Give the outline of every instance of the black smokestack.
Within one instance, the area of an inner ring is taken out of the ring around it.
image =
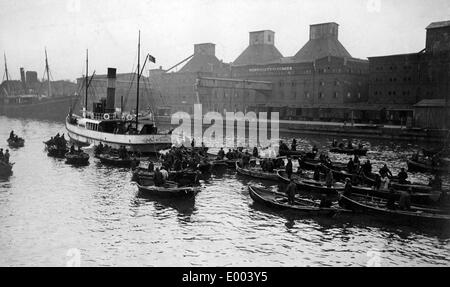
[[[27,88],[26,84],[26,80],[24,68],[20,68],[20,73],[23,90],[24,88],[25,92]]]
[[[116,69],[114,68],[108,68],[107,81],[107,93],[106,108],[106,112],[111,113],[115,112],[115,98],[116,78]]]

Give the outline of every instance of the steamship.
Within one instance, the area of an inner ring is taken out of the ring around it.
[[[154,121],[150,119],[139,118],[139,83],[142,72],[140,66],[140,36],[139,38],[138,50],[137,81],[137,93],[135,113],[122,113],[123,106],[116,109],[115,104],[116,68],[108,68],[107,79],[107,88],[106,98],[102,98],[99,102],[94,102],[92,111],[87,111],[88,94],[89,84],[92,79],[88,79],[88,55],[86,58],[85,99],[85,103],[81,116],[75,115],[70,111],[66,121],[66,129],[71,140],[83,145],[97,145],[101,143],[117,149],[124,145],[129,151],[147,154],[156,154],[162,149],[168,149],[171,145],[171,136],[169,132],[160,133]],[[155,58],[147,54],[143,67],[148,60],[155,62]]]
[[[50,72],[47,57],[47,52],[45,52],[45,57],[47,82],[38,82],[36,72],[27,72],[28,78],[25,77],[25,72],[23,68],[20,69],[21,81],[10,80],[6,59],[6,55],[4,56],[5,64],[5,71],[6,81],[1,84],[0,97],[0,115],[19,118],[28,118],[58,121],[64,121],[68,111],[68,107],[76,103],[78,97],[75,93],[67,95],[61,95],[52,92],[53,88],[50,79]],[[41,93],[41,88],[46,84],[47,90],[46,94]]]

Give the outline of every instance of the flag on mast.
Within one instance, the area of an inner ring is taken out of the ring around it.
[[[148,54],[148,57],[149,61],[154,62],[152,63],[156,63],[156,60],[152,55]]]

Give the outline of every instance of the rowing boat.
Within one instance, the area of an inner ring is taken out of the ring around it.
[[[125,158],[125,159],[118,157],[120,156],[105,154],[99,154],[95,156],[100,160],[100,162],[103,164],[115,166],[120,167],[131,167],[132,165],[133,159],[135,162],[137,166],[139,162],[140,161],[134,158]]]
[[[239,174],[240,174],[248,176],[255,178],[263,179],[265,180],[278,181],[278,176],[276,172],[276,171],[272,173],[270,172],[265,172],[260,168],[251,167],[249,168],[242,168],[237,160],[235,164],[236,170]]]
[[[275,192],[264,189],[258,188],[253,186],[249,186],[249,194],[253,201],[260,203],[272,208],[289,211],[302,214],[319,215],[326,215],[330,216],[334,215],[339,212],[346,211],[339,208],[330,207],[332,208],[324,208],[314,201],[297,198],[294,200],[294,204],[289,204],[286,196],[278,192]]]
[[[371,196],[351,195],[346,196],[342,195],[339,203],[341,207],[352,210],[355,212],[373,215],[384,219],[412,224],[422,223],[430,225],[431,224],[435,225],[440,224],[450,224],[450,214],[447,212],[439,209],[425,208],[421,208],[412,206],[410,210],[390,209],[387,208],[387,201],[383,199]]]
[[[12,170],[14,163],[9,163],[1,162],[0,160],[0,176],[6,177],[11,175],[12,174]]]
[[[322,194],[335,195],[344,190],[344,185],[340,183],[334,183],[331,187],[327,187],[325,182],[321,181],[316,181],[312,179],[299,177],[299,176],[294,174],[290,177],[296,185],[299,190]],[[289,183],[290,181],[285,171],[277,171],[277,175],[280,181],[284,183]]]
[[[75,152],[77,153],[67,153],[65,156],[66,160],[66,164],[82,166],[83,165],[88,165],[89,163],[89,156],[88,154],[83,152],[79,153]]]
[[[24,142],[26,141],[22,138],[18,138],[17,140],[9,139],[7,141],[9,147],[13,148],[17,148],[24,147]]]
[[[443,172],[450,171],[450,165],[445,166],[445,165],[438,166],[434,166],[424,162],[420,162],[410,159],[407,161],[408,167],[408,171],[413,172]]]
[[[200,187],[180,187],[174,182],[167,182],[162,186],[148,185],[144,186],[137,183],[138,188],[141,193],[148,195],[156,196],[161,197],[192,197],[196,195],[200,191]]]

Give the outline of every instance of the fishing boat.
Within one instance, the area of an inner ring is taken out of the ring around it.
[[[368,149],[362,148],[363,149],[357,148],[348,149],[350,148],[344,148],[334,147],[336,148],[332,148],[329,150],[331,153],[335,153],[351,155],[366,156],[368,151]]]
[[[66,164],[81,166],[90,164],[89,163],[89,158],[90,158],[88,154],[84,152],[80,152],[70,153],[70,152],[65,155],[66,160]]]
[[[53,146],[49,146],[45,149],[47,150],[47,155],[50,157],[61,158],[65,158],[65,156],[69,150],[67,147],[63,148],[52,145]]]
[[[132,167],[134,161],[137,166],[140,162],[139,160],[133,157],[121,158],[119,155],[106,153],[102,154],[99,154],[95,157],[98,158],[102,164],[119,167]]]
[[[265,180],[278,181],[278,176],[276,172],[278,170],[274,170],[274,172],[273,173],[261,171],[263,170],[259,167],[249,167],[245,168],[241,167],[239,161],[236,161],[235,164],[236,170],[239,174],[251,177]]]
[[[426,208],[411,206],[410,210],[402,210],[397,207],[396,209],[387,209],[387,201],[381,198],[372,196],[352,195],[346,196],[342,195],[339,203],[341,207],[352,210],[355,212],[368,214],[388,220],[393,221],[411,224],[418,224],[420,223],[430,225],[446,225],[450,223],[450,216],[449,212],[440,209]]]
[[[294,174],[290,177],[296,185],[299,190],[311,192],[319,194],[336,195],[344,190],[344,185],[340,183],[336,183],[329,187],[327,186],[325,182],[321,181],[316,181],[312,179],[300,177]],[[284,183],[289,183],[290,181],[285,171],[277,171],[277,175],[279,180]]]
[[[137,184],[139,191],[140,192],[147,195],[161,197],[192,197],[196,195],[200,191],[200,187],[179,187],[177,183],[173,182],[165,182],[167,183],[160,187],[153,185],[147,185],[145,186],[138,183]]]
[[[52,83],[49,78],[51,74],[47,57],[47,51],[45,51],[45,69],[47,89],[46,94],[42,93],[41,87],[45,86],[45,81],[41,82],[36,79],[34,81],[25,77],[25,72],[22,67],[20,70],[21,81],[11,80],[6,61],[6,55],[4,55],[6,80],[2,85],[2,90],[3,96],[0,96],[0,115],[4,115],[9,117],[13,117],[63,121],[67,115],[68,107],[78,99],[78,95],[75,94],[76,90],[76,85],[66,81],[63,93],[56,93],[54,88],[52,88]]]
[[[317,203],[311,200],[296,198],[293,205],[289,204],[286,195],[282,195],[281,193],[268,190],[260,188],[253,186],[249,186],[249,193],[252,200],[256,202],[267,206],[273,208],[282,210],[291,211],[296,213],[312,215],[325,215],[332,216],[340,212],[346,212],[346,210],[339,208],[329,207],[331,208],[323,208]]]
[[[450,165],[433,165],[427,162],[423,161],[417,161],[410,159],[407,160],[408,170],[410,172],[445,172],[450,171]]]
[[[123,146],[129,151],[138,152],[145,154],[156,154],[159,150],[170,148],[172,144],[170,132],[161,133],[153,120],[139,121],[139,83],[147,60],[155,62],[154,56],[148,55],[146,57],[143,67],[140,66],[140,34],[139,32],[138,53],[136,105],[135,114],[130,114],[123,113],[123,107],[115,108],[115,91],[116,69],[108,67],[107,98],[102,100],[98,103],[94,103],[94,107],[93,111],[88,111],[87,107],[89,87],[93,77],[88,80],[88,56],[86,58],[85,99],[85,104],[82,112],[82,116],[74,115],[71,111],[67,117],[65,125],[69,136],[71,140],[84,145],[93,145],[105,144],[114,149],[118,149]]]
[[[23,138],[13,139],[9,138],[7,141],[9,147],[13,148],[17,148],[24,147],[25,140]]]
[[[187,169],[183,170],[177,171],[169,171],[169,176],[168,180],[176,182],[180,185],[183,186],[195,184],[199,183],[199,176],[200,172]],[[150,172],[148,169],[140,168],[136,168],[133,172],[132,180],[140,183],[144,182],[153,181],[154,172]]]
[[[0,161],[0,176],[4,177],[9,176],[12,174],[12,170],[14,163],[6,163],[2,161]]]

